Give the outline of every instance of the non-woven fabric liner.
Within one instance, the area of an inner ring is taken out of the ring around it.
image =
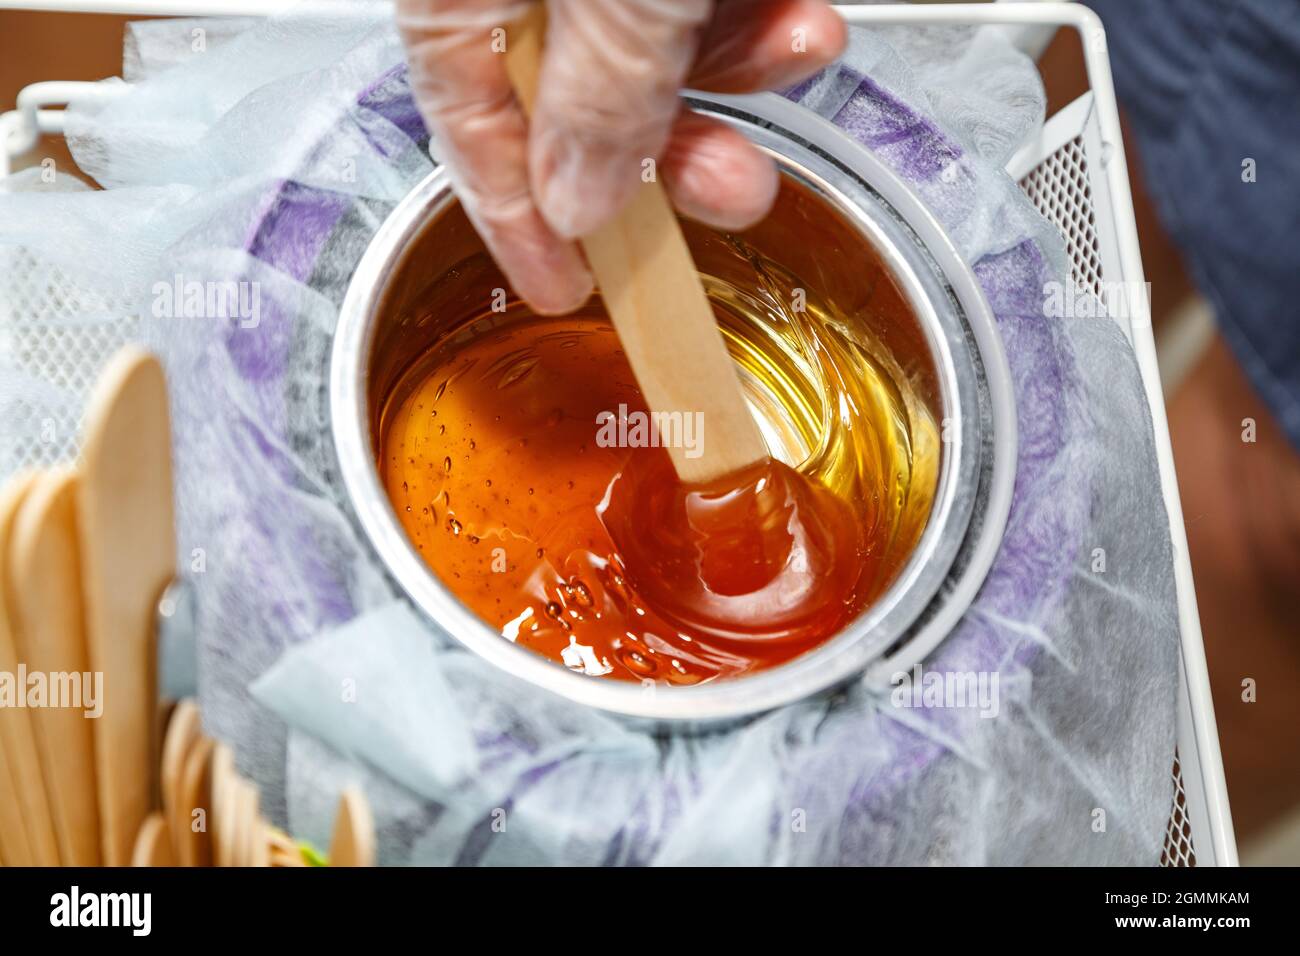
[[[0,247],[132,308],[134,336],[156,350],[168,368],[174,426],[180,557],[198,600],[200,697],[207,730],[234,745],[240,768],[262,786],[264,813],[299,836],[326,845],[338,789],[358,781],[375,807],[382,863],[547,864],[787,863],[1156,864],[1172,802],[1178,638],[1170,540],[1143,391],[1129,345],[1111,319],[1045,315],[1045,288],[1070,281],[1060,241],[1000,166],[1042,119],[1043,101],[1034,66],[989,30],[855,30],[845,58],[789,95],[827,117],[886,161],[928,204],[973,268],[995,314],[1013,377],[1019,433],[1016,488],[1004,543],[985,584],[959,626],[921,666],[932,675],[974,675],[998,693],[973,707],[850,686],[709,735],[649,734],[499,673],[415,613],[400,597],[351,516],[330,444],[326,376],[331,333],[352,268],[389,208],[433,167],[386,9],[354,6],[335,20],[287,16],[212,33],[199,53],[193,39],[207,21],[138,23],[131,28],[132,88],[72,107],[67,128],[75,158],[107,190],[27,193],[32,176],[14,180],[0,199]],[[255,308],[222,320],[187,308],[173,289],[235,281],[257,290]],[[77,390],[43,382],[0,397],[66,413]],[[116,318],[69,305],[61,319],[77,326]]]

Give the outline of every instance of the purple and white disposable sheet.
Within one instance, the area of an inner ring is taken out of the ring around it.
[[[856,31],[844,60],[790,94],[875,151],[923,197],[973,268],[996,316],[1014,381],[1020,442],[1015,494],[1003,546],[972,608],[923,668],[996,678],[996,694],[977,707],[920,706],[855,685],[708,736],[651,736],[498,673],[404,604],[351,519],[330,446],[325,380],[331,332],[350,271],[389,208],[432,168],[393,30],[382,9],[333,22],[289,16],[254,22],[158,21],[135,25],[128,36],[131,90],[72,108],[67,134],[78,163],[108,189],[29,192],[33,176],[14,177],[0,194],[0,250],[15,249],[87,291],[60,316],[73,328],[107,323],[103,300],[134,304],[133,333],[167,363],[174,421],[180,556],[198,597],[200,698],[207,730],[233,744],[240,768],[263,787],[263,812],[296,835],[326,845],[338,790],[361,783],[375,808],[383,863],[718,864],[1156,864],[1173,796],[1178,631],[1169,537],[1143,389],[1127,341],[1110,319],[1045,317],[1044,285],[1068,280],[1060,240],[1000,167],[1042,117],[1042,94],[1033,65],[989,31]],[[158,290],[181,279],[255,283],[257,307],[227,321],[190,317]],[[10,377],[11,356],[0,353],[1,403],[64,413],[82,397],[76,389]]]

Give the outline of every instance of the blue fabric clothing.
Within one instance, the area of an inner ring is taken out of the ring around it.
[[[1300,176],[1300,0],[1088,0],[1104,21],[1117,94],[1132,123],[1147,184],[1162,222],[1183,253],[1192,278],[1214,308],[1224,336],[1292,442],[1300,449]]]

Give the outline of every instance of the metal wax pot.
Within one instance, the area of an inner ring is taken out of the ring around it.
[[[375,459],[379,410],[412,358],[447,333],[446,323],[474,313],[505,284],[453,196],[444,170],[434,171],[399,204],[376,234],[356,269],[341,310],[332,356],[330,395],[333,432],[345,485],[362,528],[385,565],[420,610],[462,644],[497,667],[581,704],[653,722],[709,722],[743,717],[832,688],[860,674],[882,687],[892,673],[916,663],[951,630],[979,587],[997,550],[1009,507],[1014,470],[1015,420],[1007,366],[987,303],[967,266],[908,187],[869,153],[824,120],[776,95],[693,98],[693,107],[731,122],[777,161],[784,182],[774,215],[744,234],[745,243],[836,301],[855,302],[884,280],[896,301],[868,315],[870,331],[908,373],[917,394],[944,433],[931,515],[911,557],[883,595],[839,634],[798,659],[755,675],[685,687],[638,685],[584,677],[507,641],[459,602],[412,548],[381,486]],[[716,276],[732,268],[707,230],[695,226],[686,231],[700,272]],[[782,428],[769,422],[768,439]]]

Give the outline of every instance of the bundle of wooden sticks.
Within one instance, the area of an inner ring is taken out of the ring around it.
[[[109,361],[89,401],[80,463],[14,476],[0,491],[0,863],[7,865],[310,865],[324,860],[260,819],[257,789],[235,772],[232,752],[202,735],[195,703],[160,704],[157,683],[159,599],[176,572],[169,417],[165,379],[156,358],[128,347]],[[354,791],[342,794],[329,861],[334,865],[368,865],[374,861],[373,827],[364,797]]]

